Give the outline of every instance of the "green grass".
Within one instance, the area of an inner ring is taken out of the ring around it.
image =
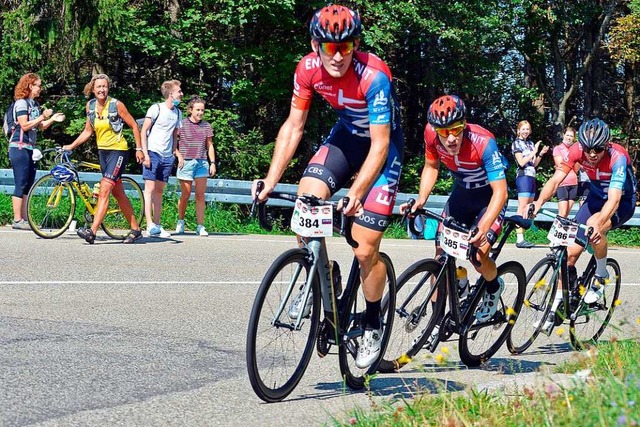
[[[417,389],[415,399],[396,401],[389,399],[382,403],[372,401],[370,408],[359,408],[334,421],[333,425],[382,426],[527,426],[637,426],[640,422],[640,344],[635,340],[602,343],[581,355],[578,360],[561,366],[560,371],[568,373],[581,371],[589,374],[588,381],[571,388],[562,388],[552,383],[547,384],[539,389],[525,387],[520,395],[506,396],[501,394],[481,392],[422,394]]]
[[[269,214],[274,220],[274,230],[270,233],[260,228],[257,221],[249,216],[249,207],[245,205],[215,203],[206,205],[204,225],[209,232],[220,233],[271,234],[291,234],[288,228],[288,220],[292,209],[284,209],[270,208]],[[169,230],[174,230],[178,218],[177,205],[179,194],[174,188],[168,187],[165,193],[161,220],[163,227]],[[610,245],[615,246],[638,246],[640,241],[640,228],[632,227],[612,231],[608,234]],[[9,224],[13,220],[11,194],[0,194],[0,225]],[[525,238],[537,244],[547,245],[548,241],[546,237],[549,223],[544,223],[526,231]],[[403,239],[407,237],[406,227],[401,221],[401,217],[395,216],[385,233],[385,238]],[[195,212],[195,203],[192,199],[188,205],[185,218],[186,229],[194,231],[196,227]],[[84,209],[78,199],[78,208],[76,214],[76,218],[80,223]],[[516,237],[514,232],[508,242],[515,243]]]

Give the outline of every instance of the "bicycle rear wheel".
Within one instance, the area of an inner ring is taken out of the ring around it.
[[[468,309],[472,314],[469,321],[469,325],[463,326],[459,339],[459,352],[461,360],[466,366],[478,366],[493,356],[504,342],[515,321],[515,313],[519,312],[523,303],[526,284],[526,274],[522,265],[517,262],[511,261],[498,267],[498,278],[502,279],[505,286],[496,311],[492,318],[484,322],[479,322],[474,316],[482,301],[482,298],[478,298],[477,304],[471,304]]]
[[[596,342],[602,335],[609,324],[611,318],[616,307],[619,303],[619,298],[621,283],[621,270],[617,261],[608,257],[607,262],[607,271],[610,278],[605,282],[603,295],[596,303],[590,304],[586,304],[581,300],[577,308],[578,312],[576,318],[570,321],[570,336],[573,347],[577,349],[583,349]],[[593,273],[587,277],[585,282],[590,285],[594,279]],[[608,336],[604,337],[610,339],[614,332],[610,326]]]
[[[559,276],[559,270],[556,259],[552,257],[546,257],[537,263],[527,275],[526,282],[525,296],[521,310],[516,314],[517,318],[506,340],[507,347],[512,354],[519,354],[527,350],[538,336],[550,310],[556,293]]]
[[[129,219],[124,216],[115,197],[111,194],[109,198],[109,207],[101,225],[106,234],[110,237],[114,239],[124,240],[131,229],[131,225]],[[142,221],[144,212],[144,194],[140,186],[136,181],[129,177],[124,176],[121,179],[124,190],[132,206],[137,223],[140,225]]]
[[[445,294],[444,292],[432,293],[433,283],[442,269],[442,265],[433,259],[423,259],[408,267],[398,278],[396,290],[396,306],[394,324],[384,358],[380,363],[377,371],[385,373],[397,371],[409,362],[422,348],[439,320],[447,299],[438,297]],[[387,302],[383,301],[383,309],[386,309]],[[435,302],[430,301],[435,298]]]
[[[339,360],[340,370],[344,380],[348,387],[355,390],[363,388],[367,378],[375,373],[386,349],[392,329],[395,312],[395,295],[396,287],[395,274],[391,260],[386,254],[380,253],[381,257],[386,269],[386,279],[383,294],[382,301],[387,301],[385,310],[381,310],[383,330],[380,353],[377,359],[370,367],[362,369],[356,366],[355,362],[361,339],[364,333],[365,323],[366,302],[361,287],[358,268],[357,273],[357,281],[351,290],[350,294],[342,297],[348,298],[346,311],[341,313],[341,330],[345,333],[340,337],[341,341],[339,348]]]
[[[302,378],[314,349],[314,343],[318,329],[320,314],[320,291],[317,277],[312,282],[310,315],[303,318],[300,329],[294,328],[298,318],[289,314],[293,301],[307,282],[313,279],[308,275],[311,267],[307,251],[303,249],[292,249],[279,256],[270,267],[263,279],[255,298],[248,326],[246,349],[246,361],[250,382],[255,393],[266,402],[274,402],[282,400],[292,392]]]
[[[40,237],[49,239],[59,237],[69,228],[75,212],[76,202],[75,194],[70,183],[61,183],[54,178],[52,174],[47,174],[38,179],[31,188],[27,197],[27,219],[34,233]]]

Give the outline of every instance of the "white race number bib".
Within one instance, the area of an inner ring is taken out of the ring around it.
[[[305,237],[330,237],[333,233],[333,208],[331,205],[321,206],[309,206],[301,200],[298,199],[295,204],[291,220],[291,229],[300,236]]]
[[[448,254],[454,257],[465,260],[468,259],[468,254],[469,244],[468,242],[470,235],[448,228],[443,225],[440,235],[440,247]]]
[[[550,241],[553,246],[571,246],[575,241],[578,229],[578,225],[564,225],[556,218],[553,223],[547,236],[548,240]]]

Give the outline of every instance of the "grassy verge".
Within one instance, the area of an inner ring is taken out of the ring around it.
[[[204,225],[209,232],[228,233],[267,234],[267,232],[261,229],[257,221],[249,216],[249,207],[244,205],[214,203],[206,205]],[[169,187],[165,194],[161,221],[164,228],[168,230],[174,230],[178,218],[177,205],[179,194]],[[637,246],[640,241],[640,228],[636,227],[626,229],[614,230],[609,233],[609,241],[611,246]],[[286,226],[291,209],[270,209],[270,214],[274,220],[274,229],[270,234],[291,234]],[[0,225],[10,224],[13,218],[11,196],[7,194],[0,194]],[[401,222],[401,217],[395,217],[385,233],[385,238],[407,238],[406,227]],[[528,240],[537,244],[548,244],[546,237],[548,230],[542,224],[527,231],[525,236]],[[190,201],[187,210],[185,220],[187,230],[195,230],[196,225],[195,214],[195,202]],[[515,232],[510,238],[509,242],[515,243]]]
[[[383,403],[372,402],[372,408],[354,410],[342,421],[334,421],[334,425],[385,426],[525,426],[636,426],[640,424],[640,344],[635,339],[600,344],[586,352],[577,360],[560,366],[560,372],[571,373],[579,371],[588,376],[587,382],[573,388],[565,389],[550,383],[540,389],[524,388],[522,393],[514,397],[506,397],[501,394],[470,392],[463,394],[441,393],[434,395],[417,393],[416,398],[411,401],[396,402],[389,400]]]

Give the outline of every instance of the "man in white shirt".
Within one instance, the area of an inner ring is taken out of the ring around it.
[[[160,222],[160,217],[162,208],[163,192],[174,164],[177,147],[177,134],[182,122],[182,115],[178,107],[183,94],[181,90],[181,82],[177,80],[170,80],[162,83],[161,92],[164,98],[164,102],[154,104],[148,109],[142,126],[141,133],[142,150],[144,154],[143,171],[143,177],[145,181],[145,211],[147,223],[147,229],[149,237],[156,237],[167,238],[171,236],[169,232],[165,231]]]

